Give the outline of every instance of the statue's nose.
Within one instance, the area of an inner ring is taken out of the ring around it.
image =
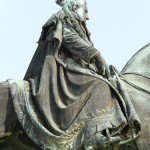
[[[89,20],[88,12],[87,14],[86,12],[85,19],[88,20]]]

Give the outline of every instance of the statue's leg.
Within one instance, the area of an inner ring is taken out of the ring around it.
[[[123,115],[117,99],[116,96],[111,90],[107,84],[100,80],[97,80],[97,81],[93,83],[93,89],[94,89],[89,99],[84,107],[78,116],[79,118],[81,114],[83,116],[86,114],[88,114],[86,118],[85,126],[84,127],[79,135],[79,138],[74,142],[78,143],[74,145],[77,145],[81,142],[84,146],[85,147],[81,149],[88,150],[93,150],[97,149],[106,150],[104,149],[109,150],[113,149],[116,144],[120,142],[120,140],[121,140],[116,131],[118,131],[125,119]],[[117,134],[112,134],[115,133]]]
[[[107,150],[118,150],[114,148],[116,147],[115,146],[118,142],[119,144],[120,138],[121,137],[115,136],[117,137],[112,137],[104,136],[104,135],[100,133],[96,133],[96,134],[90,137],[87,141],[85,145],[85,150],[100,150],[98,149]]]

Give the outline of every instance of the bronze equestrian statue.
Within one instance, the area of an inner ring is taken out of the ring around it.
[[[8,80],[0,83],[0,149],[3,150],[99,150],[113,150],[141,150],[143,149],[148,150],[150,147],[149,137],[150,139],[149,126],[150,121],[149,116],[150,112],[149,108],[149,97],[150,71],[148,67],[150,55],[150,44],[142,49],[135,55],[131,59],[120,73],[112,66],[108,66],[106,62],[97,49],[93,45],[90,39],[90,34],[85,23],[88,18],[88,12],[86,0],[56,0],[56,3],[62,7],[62,10],[55,14],[44,24],[40,38],[38,43],[38,47],[34,55],[24,78],[22,81],[14,80]]]

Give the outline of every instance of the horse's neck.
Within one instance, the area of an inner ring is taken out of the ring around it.
[[[150,66],[149,68],[150,60],[150,44],[148,44],[142,48],[130,59],[122,70],[121,73],[137,73],[148,76],[150,77]]]

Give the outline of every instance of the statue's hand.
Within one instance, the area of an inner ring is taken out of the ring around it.
[[[99,54],[100,55],[98,55],[92,59],[95,59],[91,61],[94,61],[96,66],[98,70],[98,74],[99,74],[105,77],[110,78],[110,71],[108,66],[106,62],[103,57]]]

